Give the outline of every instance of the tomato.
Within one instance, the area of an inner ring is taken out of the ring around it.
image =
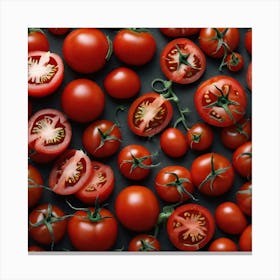
[[[41,244],[46,245],[51,245],[51,249],[53,249],[54,244],[60,241],[64,236],[66,232],[67,223],[67,219],[64,215],[64,213],[60,208],[55,205],[49,204],[43,204],[36,207],[29,215],[29,234],[32,239]]]
[[[207,80],[202,83],[197,89],[194,95],[194,104],[197,111],[201,118],[207,123],[214,126],[221,127],[231,126],[242,118],[246,112],[247,101],[247,97],[245,91],[240,83],[235,79],[231,77],[222,75],[218,75]]]
[[[81,150],[69,149],[59,157],[51,170],[49,177],[49,185],[53,192],[62,195],[69,195],[75,193],[85,185],[91,176],[93,170],[91,162],[88,156]]]
[[[118,99],[126,99],[131,98],[137,95],[140,90],[141,86],[141,81],[139,75],[133,70],[129,68],[125,67],[118,67],[113,70],[105,77],[104,82],[104,86],[107,93],[112,97]]]
[[[245,229],[247,225],[247,221],[245,216],[237,204],[232,202],[227,201],[218,205],[218,206],[215,211],[215,217],[217,225],[222,231],[226,233],[236,235],[234,234],[239,234]]]
[[[104,208],[94,208],[90,207],[76,211],[73,216],[69,220],[67,230],[69,238],[71,243],[77,250],[82,251],[105,251],[111,249],[115,243],[117,238],[118,231],[118,227],[117,222],[113,214],[108,210]]]
[[[240,187],[236,193],[236,201],[238,205],[243,212],[244,213],[249,216],[251,216],[252,212],[252,183],[250,182],[246,182]]]
[[[42,247],[35,245],[31,246],[29,246],[28,249],[29,252],[32,252],[45,251]]]
[[[179,129],[175,128],[168,128],[161,134],[160,139],[160,145],[163,152],[169,156],[173,158],[181,157],[185,155],[186,154],[188,149],[188,145],[187,140],[184,134]]]
[[[216,153],[207,153],[199,156],[194,159],[191,166],[191,175],[193,184],[197,187],[200,192],[206,195],[211,196],[218,196],[223,194],[227,192],[232,187],[234,180],[234,170],[230,162],[227,158],[220,154]]]
[[[108,165],[96,161],[92,161],[92,165],[93,171],[89,179],[85,185],[79,190],[74,194],[79,200],[88,205],[94,205],[98,197],[99,203],[102,203],[110,196],[114,189],[115,181],[114,174],[112,168]]]
[[[124,227],[130,230],[138,232],[143,232],[151,230],[156,224],[160,209],[158,201],[154,193],[148,188],[144,186],[135,185],[131,185],[122,189],[117,195],[115,202],[115,207],[116,215],[118,219]]]
[[[232,51],[236,49],[239,43],[240,39],[240,34],[238,28],[201,28],[199,36],[199,43],[202,50],[209,56],[215,58],[220,58],[224,56],[225,52]]]
[[[228,238],[224,237],[220,237],[220,238],[215,239],[210,245],[208,249],[208,251],[238,251],[238,248],[235,242],[232,240]]]
[[[189,170],[182,166],[176,165],[174,166],[167,166],[161,169],[157,174],[154,181],[155,190],[161,199],[167,202],[173,203],[187,200],[190,198],[194,199],[192,193],[194,192],[194,188],[191,177],[191,174]]]
[[[170,37],[187,37],[196,34],[200,31],[200,28],[160,28],[160,30],[165,36]]]
[[[224,146],[230,149],[235,149],[237,148],[246,142],[251,139],[251,120],[249,119],[244,118],[239,121],[233,125],[231,126],[222,128],[221,133],[221,140]]]
[[[252,251],[252,226],[251,224],[247,226],[241,234],[238,241],[239,245],[240,251]]]
[[[252,174],[252,143],[253,142],[249,141],[243,144],[234,151],[232,158],[233,165],[238,174],[249,179],[251,178]]]
[[[48,28],[48,31],[55,35],[64,35],[71,29],[69,28]]]
[[[244,40],[245,42],[245,47],[248,53],[251,54],[252,54],[252,29],[250,29],[246,31]]]
[[[123,29],[118,32],[113,41],[113,47],[114,53],[119,60],[129,65],[140,66],[145,64],[149,62],[153,57],[156,51],[156,41],[152,34],[146,30],[134,28],[135,29]]]
[[[28,95],[34,97],[43,97],[49,95],[53,93],[58,89],[62,82],[64,77],[64,67],[63,62],[59,55],[54,53],[39,51],[28,52]]]
[[[177,249],[185,251],[193,251],[198,250],[204,247],[212,238],[214,234],[215,228],[215,224],[214,219],[211,213],[208,209],[203,206],[196,204],[188,203],[190,204],[185,204],[178,207],[173,211],[167,222],[167,230],[168,236],[171,242]]]
[[[168,125],[171,120],[173,116],[173,108],[171,103],[161,95],[153,92],[149,92],[144,94],[136,99],[130,106],[128,113],[128,120],[127,118],[128,126],[131,131],[137,135],[146,137],[150,137],[162,131]]]
[[[241,70],[243,68],[244,64],[244,60],[241,54],[236,52],[232,52],[226,56],[226,64],[228,69],[233,72],[237,72]]]
[[[30,208],[36,205],[39,201],[42,195],[43,189],[42,190],[43,179],[41,174],[38,168],[30,164],[28,164],[28,208]]]
[[[163,48],[160,59],[160,67],[165,76],[170,80],[180,84],[188,84],[192,83],[196,81],[204,74],[206,67],[206,59],[204,54],[196,44],[192,41],[188,39],[184,38],[179,38],[171,41]]]
[[[154,236],[146,234],[141,234],[137,235],[130,240],[128,247],[128,251],[160,251],[161,246],[160,243]]]
[[[252,91],[252,64],[250,61],[250,65],[249,63],[246,74],[246,80],[247,86],[250,91]]]
[[[30,153],[30,158],[37,162],[48,162],[52,160],[59,155],[65,151],[69,145],[72,137],[72,130],[71,126],[69,122],[63,114],[59,111],[55,109],[43,109],[38,111],[32,116],[30,118],[28,122],[28,146]]]
[[[98,84],[91,80],[83,78],[79,78],[81,79],[76,79],[69,82],[64,89],[61,96],[61,103],[63,111],[67,114],[69,118],[77,122],[83,123],[88,122],[95,120],[100,117],[104,110],[105,104],[105,97],[103,92],[101,88]]]
[[[49,51],[49,42],[47,37],[44,32],[40,29],[34,28],[29,28],[28,31],[28,52],[39,51],[45,52]]]
[[[186,136],[187,142],[189,146],[192,150],[199,151],[203,151],[209,149],[213,143],[214,135],[213,131],[211,127],[204,123],[199,122],[199,123],[194,124],[187,132]]]
[[[65,37],[62,48],[64,58],[66,62],[74,71],[85,74],[96,72],[102,69],[105,65],[107,61],[110,57],[111,51],[110,47],[109,38],[101,31],[97,29],[93,28],[81,28],[72,31]]]

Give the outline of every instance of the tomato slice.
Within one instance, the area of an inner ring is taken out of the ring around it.
[[[75,193],[76,197],[83,202],[88,205],[94,205],[97,198],[100,203],[104,202],[108,198],[112,192],[114,188],[115,179],[114,178],[114,174],[112,168],[108,165],[96,161],[92,161],[93,172],[89,180],[80,190]]]
[[[34,97],[41,97],[46,96],[54,92],[61,84],[63,80],[64,76],[64,67],[63,62],[59,55],[54,53],[39,51],[28,52],[28,95]]]
[[[93,171],[92,164],[88,156],[81,150],[70,149],[66,151],[63,155],[61,155],[55,163],[50,173],[49,180],[49,185],[54,192],[61,195],[69,195],[74,193],[81,189],[87,182],[91,176]]]
[[[205,71],[206,67],[206,59],[204,54],[196,44],[192,41],[188,39],[184,38],[180,38],[171,41],[165,46],[161,54],[160,61],[160,66],[162,71],[166,77],[170,80],[180,84],[188,84],[192,83],[196,81],[202,76]]]
[[[149,92],[137,98],[131,105],[128,112],[128,125],[131,131],[137,135],[141,136],[150,137],[160,132],[168,125],[172,118],[173,114],[173,108],[170,102],[161,95],[153,92]]]
[[[55,109],[44,109],[37,111],[34,115],[30,117],[28,124],[28,145],[30,153],[30,158],[36,162],[48,162],[52,160],[59,155],[65,151],[70,143],[72,135],[72,129],[70,124],[64,115],[59,111]]]
[[[172,213],[167,222],[167,230],[169,238],[171,242],[177,249],[185,251],[193,251],[198,250],[206,245],[210,241],[214,234],[215,226],[215,222],[213,216],[210,211],[206,208],[200,205],[196,204],[185,204],[175,209]]]

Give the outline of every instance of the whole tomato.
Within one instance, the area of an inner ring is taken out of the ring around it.
[[[41,51],[45,52],[49,51],[49,42],[47,37],[44,32],[40,29],[36,28],[29,28],[28,31],[28,52],[37,51]]]
[[[210,245],[207,251],[238,251],[238,248],[235,242],[232,240],[226,237],[222,237],[215,239]]]
[[[252,91],[252,64],[251,61],[247,68],[246,76],[246,80],[247,86],[250,91]]]
[[[151,235],[145,234],[140,234],[138,235],[137,235],[130,240],[128,247],[128,251],[160,251],[161,246],[160,243],[157,238]]]
[[[36,205],[40,199],[42,195],[43,190],[42,186],[43,182],[43,179],[41,174],[38,168],[30,164],[28,164],[28,208],[30,208]]]
[[[251,224],[247,226],[241,234],[238,241],[239,245],[240,251],[252,251],[252,226]]]
[[[226,59],[226,64],[228,69],[233,72],[237,72],[241,70],[242,69],[244,65],[244,61],[243,57],[240,53],[234,52],[231,53],[227,55],[225,61]]]
[[[252,54],[252,29],[248,29],[245,34],[245,39],[244,37],[245,43],[245,47],[248,53],[251,54]]]
[[[191,36],[198,33],[200,30],[200,28],[160,28],[160,30],[165,36],[173,38],[176,37],[186,37]]]
[[[250,182],[246,182],[240,187],[236,193],[236,201],[241,210],[247,215],[250,216],[252,215],[252,183]]]

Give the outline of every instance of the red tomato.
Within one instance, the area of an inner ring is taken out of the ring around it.
[[[31,246],[29,246],[28,249],[29,252],[32,252],[45,251],[44,249],[39,246],[35,245]]]
[[[238,248],[235,242],[232,240],[228,238],[224,237],[220,237],[220,238],[215,239],[210,245],[208,249],[208,251],[238,251]]]
[[[62,49],[64,58],[67,63],[74,71],[85,74],[99,71],[105,66],[106,62],[110,57],[111,50],[108,37],[101,31],[97,29],[93,28],[81,28],[72,31],[66,36],[64,40]]]
[[[241,54],[236,52],[233,52],[228,55],[227,54],[226,61],[227,67],[230,71],[234,72],[238,72],[239,71],[243,68],[244,64],[244,60]]]
[[[67,33],[70,29],[71,28],[48,28],[48,31],[55,35],[63,35]]]
[[[234,180],[234,170],[231,164],[227,158],[220,154],[214,153],[207,153],[196,157],[192,163],[191,168],[191,172],[192,180],[193,184],[197,187],[200,192],[206,195],[213,196],[218,196],[223,194],[227,192],[232,187]]]
[[[34,166],[30,164],[28,164],[28,208],[30,208],[36,205],[40,199],[41,198],[43,189],[42,190],[43,179],[41,174],[39,170]]]
[[[85,185],[79,190],[74,194],[79,200],[88,205],[94,205],[98,197],[99,203],[103,203],[111,194],[113,191],[115,182],[114,175],[112,168],[108,165],[96,161],[92,161],[92,166],[93,170],[91,176]]]
[[[105,97],[103,92],[100,86],[92,80],[82,78],[73,80],[67,84],[62,93],[61,98],[61,104],[64,112],[68,115],[70,119],[74,120],[74,121],[83,123],[88,122],[95,120],[100,117],[104,110],[105,104]]]
[[[29,234],[32,239],[41,244],[46,245],[51,245],[51,250],[54,244],[60,241],[64,236],[66,232],[67,222],[66,218],[64,216],[64,212],[58,207],[54,205],[50,204],[44,204],[36,207],[29,215]]]
[[[118,227],[117,222],[113,214],[108,210],[104,208],[92,208],[79,210],[75,212],[73,216],[69,219],[67,231],[68,231],[68,235],[72,245],[79,251],[105,251],[111,249],[115,243],[117,238],[118,231]]]
[[[251,139],[251,121],[250,119],[246,119],[244,118],[235,124],[231,126],[222,128],[221,133],[221,140],[224,146],[230,149],[236,149],[240,146],[246,142]]]
[[[103,158],[111,156],[117,152],[120,146],[122,135],[121,137],[121,132],[118,126],[114,123],[108,120],[97,120],[88,126],[84,131],[82,137],[82,141],[83,145],[87,152],[97,158]]]
[[[252,226],[251,224],[247,226],[241,234],[239,238],[239,245],[240,251],[252,251]]]
[[[107,93],[112,97],[118,99],[126,99],[131,98],[138,94],[139,91],[141,87],[141,81],[139,75],[133,70],[129,68],[123,67],[118,67],[113,70],[105,77],[104,82],[104,86]]]
[[[197,89],[194,96],[194,104],[198,113],[203,120],[209,124],[214,126],[223,127],[230,126],[242,119],[246,111],[247,101],[247,97],[245,91],[239,82],[235,79],[231,77],[227,76],[220,75],[209,79],[203,82]]]
[[[54,53],[39,51],[28,52],[28,95],[34,97],[43,97],[51,94],[56,91],[61,84],[63,80],[64,76],[64,67],[63,62],[59,55]]]
[[[197,123],[191,127],[187,132],[186,138],[189,146],[192,150],[199,151],[203,151],[209,149],[213,143],[214,135],[213,131],[211,127],[203,123]]]
[[[163,152],[169,156],[173,158],[181,157],[185,155],[186,154],[188,149],[188,145],[187,140],[185,136],[179,129],[175,128],[168,128],[161,134],[160,139],[160,145]]]
[[[134,180],[141,180],[147,177],[150,173],[151,169],[152,168],[157,165],[152,164],[152,158],[153,156],[148,149],[141,145],[131,144],[124,147],[120,152],[118,156],[118,166],[120,171],[122,175],[129,179]]]
[[[165,35],[168,37],[187,37],[196,34],[200,31],[200,28],[160,28],[160,31]]]
[[[156,42],[151,32],[141,29],[137,29],[123,29],[118,32],[114,39],[113,43],[113,47],[114,53],[119,60],[127,64],[131,65],[140,66],[145,64],[149,62],[153,57],[156,51]]]
[[[115,207],[116,215],[118,219],[124,227],[130,230],[139,232],[143,232],[151,230],[155,225],[157,221],[160,209],[158,201],[156,197],[152,191],[148,188],[144,186],[133,185],[124,188],[118,193],[115,202]]]
[[[154,236],[146,234],[141,234],[137,235],[130,240],[128,247],[128,251],[160,251],[161,246],[160,243]]]
[[[37,162],[48,162],[52,160],[59,155],[65,151],[69,145],[72,137],[72,129],[70,124],[63,114],[59,111],[55,109],[44,109],[37,111],[34,115],[30,117],[28,124],[28,146],[30,153],[30,158]]]
[[[185,167],[176,165],[177,166],[167,166],[161,169],[157,174],[155,178],[154,183],[155,189],[160,198],[167,202],[173,203],[181,201],[187,201],[190,197],[193,198],[192,194],[194,191],[194,187],[191,180],[191,174],[189,170]]]
[[[246,182],[240,187],[236,193],[236,201],[238,205],[243,212],[244,213],[249,216],[251,216],[252,212],[252,183],[250,182]]]
[[[170,80],[180,84],[188,84],[192,83],[196,81],[204,74],[206,67],[206,59],[204,54],[196,44],[192,41],[188,39],[184,38],[179,38],[171,41],[163,48],[160,59],[160,66],[162,71],[166,77]]]
[[[75,193],[85,185],[91,176],[93,171],[92,165],[90,160],[88,156],[81,150],[76,150],[72,149],[68,150],[59,157],[55,163],[50,173],[49,178],[49,185],[55,193],[62,195],[69,195]]]
[[[171,120],[173,116],[173,108],[170,102],[161,95],[153,92],[149,92],[151,93],[146,93],[136,99],[130,106],[128,113],[128,126],[132,132],[139,136],[150,137],[160,132],[168,125]]]
[[[44,32],[40,29],[37,29],[31,28],[29,29],[28,30],[28,52],[39,51],[45,52],[49,51],[49,44],[48,39]]]
[[[236,49],[239,43],[240,39],[240,34],[238,28],[201,28],[199,36],[199,43],[201,48],[208,56],[216,58],[220,58],[224,56],[225,52],[230,51],[232,51]]]
[[[201,205],[195,204],[185,204],[177,207],[168,219],[167,224],[167,230],[168,236],[171,242],[177,249],[185,251],[193,251],[198,250],[204,247],[212,238],[214,234],[215,226],[214,218],[209,210]]]
[[[246,31],[244,40],[245,42],[245,47],[248,53],[251,54],[252,54],[252,29],[250,29]]]
[[[252,174],[252,143],[253,142],[249,141],[243,144],[234,151],[232,159],[233,165],[238,174],[249,179],[251,178]]]
[[[246,76],[246,80],[247,86],[251,92],[252,90],[252,63],[250,63],[247,69]]]
[[[215,217],[217,225],[220,229],[226,233],[231,234],[239,234],[245,229],[247,225],[247,221],[245,216],[241,210],[238,205],[232,202],[223,202],[216,208],[215,213]]]

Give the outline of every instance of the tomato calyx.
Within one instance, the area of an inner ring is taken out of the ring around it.
[[[250,185],[248,188],[248,189],[239,190],[235,193],[238,194],[251,195],[252,193],[252,186]]]
[[[141,248],[140,246],[139,251],[158,251],[158,249],[153,246],[152,243],[154,242],[148,242],[142,239],[140,239],[141,244]]]
[[[30,34],[34,32],[39,32],[43,34],[45,34],[43,30],[39,28],[28,28],[28,34]]]
[[[113,45],[112,40],[108,37],[110,36],[106,36],[106,37],[108,44],[108,50],[106,55],[105,58],[106,61],[109,61],[112,55],[113,51]]]

